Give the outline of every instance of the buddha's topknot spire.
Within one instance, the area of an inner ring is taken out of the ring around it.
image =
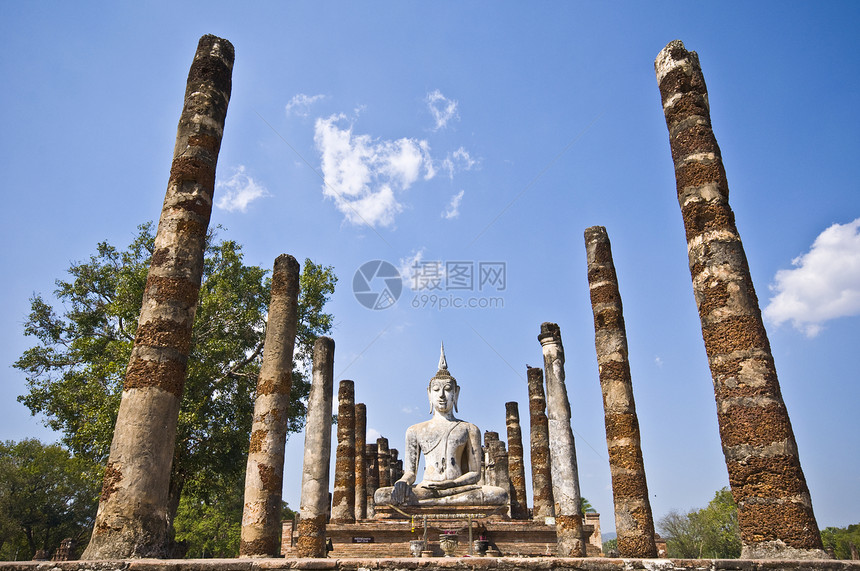
[[[444,350],[444,342],[441,342],[441,346],[439,363],[438,368],[440,371],[443,370],[447,370],[447,363]]]

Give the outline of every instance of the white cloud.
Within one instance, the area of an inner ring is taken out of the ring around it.
[[[459,117],[457,113],[458,102],[447,98],[437,89],[427,94],[426,100],[428,108],[434,119],[435,123],[433,130],[437,131],[447,126],[448,122]]]
[[[792,260],[793,269],[779,270],[770,288],[775,294],[763,312],[765,319],[774,324],[779,325],[790,320],[795,328],[802,331],[809,337],[813,337],[821,331],[824,322],[835,318],[860,314],[860,218],[846,224],[834,224],[822,232],[815,240],[810,251]]]
[[[366,442],[371,444],[375,444],[378,438],[382,437],[381,433],[377,430],[373,428],[366,428]]]
[[[655,358],[654,360],[657,367],[662,367],[664,362],[663,363],[663,359],[659,356],[655,356]]]
[[[334,201],[349,223],[387,226],[393,225],[395,216],[404,208],[397,199],[397,194],[410,188],[420,176],[423,168],[425,181],[435,175],[429,153],[429,147],[425,141],[408,138],[385,140],[374,139],[367,135],[354,135],[351,126],[342,129],[338,124],[347,118],[341,114],[317,120],[315,126],[315,143],[322,156],[322,168],[324,179],[323,194]]]
[[[294,96],[286,106],[285,109],[287,115],[294,115],[302,117],[308,117],[310,113],[310,107],[316,102],[325,98],[325,95],[319,94],[311,96],[301,93]]]
[[[240,165],[231,177],[226,180],[217,180],[215,187],[215,194],[218,198],[215,204],[218,208],[232,212],[235,211],[246,212],[248,205],[253,201],[261,197],[270,196],[265,187],[246,174],[244,165]]]
[[[452,219],[458,217],[460,213],[459,210],[460,203],[464,195],[465,190],[461,190],[460,192],[452,196],[452,198],[446,210],[442,213],[442,217],[446,219]]]
[[[448,172],[449,178],[453,179],[454,173],[457,171],[466,171],[470,170],[478,164],[478,161],[472,158],[467,150],[462,146],[452,153],[448,153],[448,154],[442,163],[442,168]]]

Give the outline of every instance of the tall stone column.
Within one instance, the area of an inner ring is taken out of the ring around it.
[[[289,414],[293,356],[298,317],[297,309],[299,289],[300,266],[294,257],[284,254],[276,258],[273,272],[263,360],[258,379],[255,406],[246,472],[244,504],[239,552],[242,557],[276,557],[280,552],[281,510],[287,419]]]
[[[367,462],[367,475],[365,496],[366,494],[367,517],[372,518],[375,514],[375,505],[373,499],[374,493],[379,487],[379,476],[378,459],[377,444],[366,444],[365,449],[365,454]]]
[[[482,449],[484,458],[484,462],[482,471],[485,484],[492,486],[498,486],[496,481],[495,460],[494,454],[497,450],[492,444],[499,441],[499,434],[494,431],[484,431],[484,443]]]
[[[806,481],[800,463],[795,438],[781,394],[774,363],[742,243],[728,201],[729,191],[719,148],[711,127],[708,96],[697,53],[687,51],[681,41],[670,42],[656,58],[655,68],[667,124],[675,169],[677,193],[686,231],[690,270],[715,392],[720,433],[733,496],[737,504],[744,558],[782,558],[825,557]]]
[[[543,371],[539,368],[527,367],[528,393],[529,391],[531,465],[534,503],[532,516],[534,520],[543,521],[547,518],[555,516],[548,429],[548,420],[545,412],[546,408],[545,395],[543,385]]]
[[[188,76],[183,108],[179,122],[169,180],[157,231],[135,339],[127,371],[93,533],[82,559],[160,558],[169,556],[168,492],[178,416],[192,337],[192,329],[202,277],[205,242],[211,211],[217,162],[231,89],[234,48],[227,40],[207,35],[200,39]]]
[[[505,404],[506,410],[506,423],[509,460],[509,473],[511,485],[510,495],[511,501],[511,518],[517,520],[528,519],[528,514],[526,492],[526,486],[522,438],[518,406],[518,402],[508,402]]]
[[[581,511],[581,500],[574,438],[570,422],[571,417],[570,406],[565,383],[564,352],[559,326],[553,323],[546,322],[541,325],[541,332],[538,338],[542,347],[546,377],[549,439],[552,472],[553,492],[556,505],[556,525],[558,556],[584,557],[586,553],[583,537],[583,521]]]
[[[354,382],[350,380],[342,380],[339,385],[338,400],[338,412],[337,433],[338,439],[335,468],[335,480],[332,500],[331,523],[342,524],[355,522],[355,417]]]
[[[628,349],[622,304],[608,236],[604,227],[594,226],[585,230],[589,288],[594,317],[595,343],[605,415],[605,427],[613,489],[618,549],[621,557],[638,558],[657,558],[653,518],[649,500],[628,358]]]
[[[377,439],[378,469],[379,478],[378,487],[390,487],[392,484],[391,479],[389,443],[387,438],[382,437]]]
[[[490,454],[493,464],[493,485],[502,488],[506,490],[510,490],[509,462],[509,456],[504,442],[497,439],[489,443]]]
[[[334,341],[327,337],[320,337],[315,342],[313,350],[313,365],[311,390],[308,401],[305,431],[305,440],[300,509],[296,550],[299,557],[325,558],[327,554],[326,549],[326,522],[329,506],[329,493],[331,442],[331,429],[333,402],[333,391]]]
[[[358,402],[355,406],[355,520],[367,519],[367,499],[365,494],[367,471],[367,464],[365,456],[366,436],[366,405]]]

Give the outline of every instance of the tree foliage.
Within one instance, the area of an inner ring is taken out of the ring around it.
[[[56,444],[46,445],[33,438],[15,443],[11,441],[0,443],[0,560],[29,559],[40,549],[51,555],[67,536],[79,544],[91,530],[97,501],[98,488],[89,476],[93,467],[83,459],[71,456],[64,448]]]
[[[825,548],[828,552],[831,552],[836,559],[854,559],[858,558],[857,551],[860,550],[860,523],[850,525],[846,528],[828,527],[821,531],[822,540]]]
[[[717,491],[707,507],[697,510],[692,510],[685,514],[672,510],[656,523],[661,535],[666,539],[669,558],[739,558],[741,550],[741,542],[737,516],[737,507],[728,488]]]
[[[55,308],[40,295],[31,297],[31,311],[24,325],[25,335],[35,337],[39,343],[24,352],[14,365],[25,373],[29,392],[18,398],[35,414],[43,414],[47,426],[62,433],[62,442],[76,455],[102,467],[107,459],[154,244],[152,224],[141,225],[133,242],[124,251],[102,241],[88,261],[71,264],[67,279],[57,280],[54,295],[60,304]],[[266,313],[270,295],[269,270],[244,264],[240,245],[230,240],[217,241],[213,231],[207,238],[202,285],[194,325],[183,397],[181,401],[171,478],[170,507],[171,517],[178,511],[183,490],[206,505],[227,506],[232,500],[223,494],[241,494],[252,418],[254,395],[264,347]],[[322,311],[337,281],[332,268],[305,259],[300,279],[299,315],[288,431],[301,430],[310,384],[304,373],[309,367],[314,339],[331,330],[332,316]]]

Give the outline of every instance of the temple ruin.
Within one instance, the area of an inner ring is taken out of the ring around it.
[[[544,321],[538,337],[544,369],[528,367],[523,395],[529,399],[529,433],[533,505],[527,504],[523,442],[517,401],[506,402],[504,414],[507,445],[491,427],[480,428],[457,417],[460,385],[449,369],[444,350],[426,388],[432,419],[406,427],[402,458],[385,437],[367,443],[368,407],[355,401],[354,381],[339,381],[334,482],[330,476],[334,373],[334,340],[323,336],[314,343],[311,392],[308,400],[299,517],[293,522],[279,522],[293,353],[296,333],[299,265],[292,255],[275,260],[264,360],[260,371],[248,459],[240,556],[313,558],[309,561],[283,563],[284,568],[399,569],[418,566],[389,557],[512,556],[577,558],[602,555],[599,514],[583,514],[560,327]],[[826,558],[741,241],[729,206],[726,175],[711,125],[707,93],[697,54],[675,40],[662,49],[655,63],[686,233],[691,276],[715,392],[720,433],[733,496],[737,504],[745,559],[805,560],[775,564],[777,568],[849,569]],[[208,35],[201,38],[188,77],[171,170],[136,337],[128,369],[93,533],[84,559],[166,558],[171,555],[167,501],[176,425],[202,271],[204,242],[211,212],[216,166],[230,93],[234,49],[228,41]],[[626,334],[616,272],[606,229],[595,225],[585,231],[589,282],[619,547],[626,569],[654,568],[657,551],[633,394]],[[576,567],[570,559],[521,559],[496,565],[502,569]],[[331,547],[339,558],[376,557],[367,565],[343,558],[329,565],[312,560],[326,558]],[[710,568],[754,569],[758,563],[713,563]],[[689,569],[688,563],[662,560],[660,569]],[[279,563],[253,561],[247,569],[278,568]],[[619,560],[576,568],[617,569]],[[419,458],[424,456],[424,474],[418,474]]]

